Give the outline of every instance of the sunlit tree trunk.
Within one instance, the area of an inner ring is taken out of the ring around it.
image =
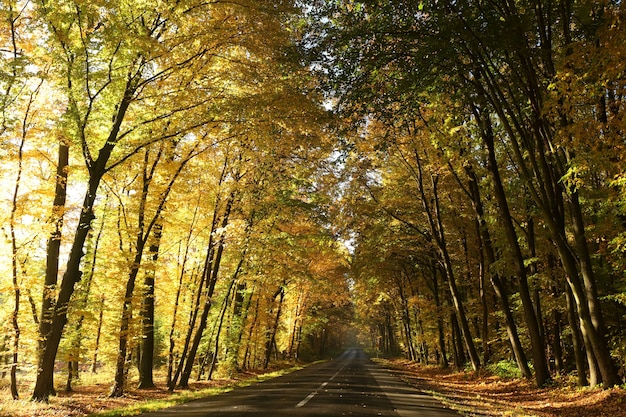
[[[18,164],[15,183],[12,200],[9,223],[11,250],[11,264],[14,308],[11,317],[11,324],[13,332],[13,342],[11,348],[10,377],[10,387],[11,397],[15,400],[19,399],[19,394],[17,384],[17,371],[19,355],[20,335],[19,317],[20,307],[21,290],[19,280],[19,269],[18,250],[16,232],[16,214],[18,207],[18,201],[21,183],[23,167],[23,153],[25,141],[25,131],[23,131],[18,150]]]
[[[242,368],[247,369],[251,369],[250,363],[249,359],[250,359],[252,341],[258,318],[259,307],[260,301],[260,297],[257,293],[252,319],[252,321],[249,325],[248,334],[246,340],[246,346],[242,360]],[[252,299],[255,295],[255,291],[253,291],[250,297],[250,304],[252,301]]]
[[[189,388],[189,381],[196,357],[197,352],[207,323],[209,312],[212,306],[212,299],[216,284],[218,280],[222,257],[224,249],[225,237],[223,234],[219,240],[215,248],[210,247],[208,250],[207,261],[203,273],[206,277],[207,284],[204,304],[202,308],[202,312],[199,323],[194,335],[191,345],[187,354],[185,365],[180,374],[180,381],[177,385],[182,388]],[[227,202],[222,218],[221,226],[223,230],[228,224],[230,213],[234,204],[235,194],[231,193]]]
[[[224,320],[227,310],[229,306],[230,295],[235,283],[235,279],[231,279],[231,281],[229,285],[224,299],[223,306],[220,312],[218,319],[219,320],[214,342],[213,350],[213,354],[211,362],[207,379],[211,381],[218,359],[220,342],[220,338],[222,330]]]
[[[78,316],[71,327],[71,334],[70,349],[68,353],[68,373],[65,390],[69,392],[73,390],[72,386],[73,380],[78,379],[79,375],[80,351],[81,351],[83,337],[83,326],[86,316],[86,310],[89,304],[89,298],[91,293],[91,289],[95,274],[99,246],[105,226],[106,210],[102,215],[100,227],[96,236],[91,237],[88,246],[93,246],[88,248],[89,258],[85,280],[85,286],[80,291],[80,297],[76,302],[75,308]]]
[[[179,257],[180,269],[178,279],[178,283],[174,303],[174,310],[172,314],[172,322],[170,327],[169,338],[168,363],[167,376],[167,383],[168,389],[174,385],[172,384],[174,363],[175,337],[178,312],[184,279],[187,271],[187,265],[189,258],[189,254],[191,247],[191,242],[194,228],[196,221],[199,208],[199,204],[196,204],[193,217],[186,239],[184,243],[185,247],[184,253],[182,255],[182,260],[180,260],[181,255],[179,249]],[[194,272],[192,272],[192,283],[194,281],[193,277],[196,276],[197,269],[194,268]],[[201,289],[199,288],[196,293],[202,293]],[[202,284],[200,281],[199,285],[201,288]],[[182,241],[179,245],[183,245]]]
[[[107,141],[100,150],[96,159],[85,161],[90,170],[86,191],[64,274],[55,299],[47,291],[56,284],[52,284],[52,275],[56,276],[58,269],[54,271],[52,265],[59,260],[55,239],[50,239],[53,248],[48,247],[46,277],[46,292],[43,299],[42,312],[42,319],[40,323],[40,337],[42,341],[40,348],[39,371],[32,396],[33,400],[46,401],[50,395],[54,393],[53,377],[55,361],[63,331],[67,321],[67,309],[76,284],[80,281],[82,274],[80,269],[84,245],[91,229],[91,224],[94,218],[94,207],[100,182],[107,170],[106,166],[119,139],[118,135],[120,128],[137,87],[138,79],[129,75],[125,89],[125,93],[118,106]],[[62,207],[56,199],[62,196],[57,192],[55,198],[55,207]],[[87,146],[83,139],[83,146]]]

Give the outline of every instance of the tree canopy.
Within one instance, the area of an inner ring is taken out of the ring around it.
[[[416,362],[480,370],[511,361],[522,376],[543,387],[556,378],[574,374],[578,383],[611,387],[623,383],[626,303],[624,274],[626,182],[623,165],[624,119],[624,4],[610,1],[375,1],[322,0],[306,4],[294,1],[88,1],[9,0],[0,5],[0,118],[3,254],[0,298],[2,373],[10,378],[11,396],[46,401],[62,385],[69,391],[84,372],[102,372],[111,379],[111,396],[122,396],[132,382],[145,389],[162,383],[172,390],[188,387],[190,379],[270,367],[273,362],[314,360],[357,342],[385,354],[401,354]],[[19,393],[18,377],[28,374],[32,380],[31,393]]]

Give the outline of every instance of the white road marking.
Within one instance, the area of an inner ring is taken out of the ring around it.
[[[344,368],[345,368],[352,358],[349,358],[339,370],[327,381],[321,384],[316,390],[311,393],[304,399],[295,406],[297,408],[303,407],[305,405],[316,395],[317,395],[319,391],[328,385],[328,383],[335,379]]]

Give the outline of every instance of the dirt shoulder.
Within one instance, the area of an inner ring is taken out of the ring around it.
[[[475,374],[460,371],[446,370],[436,367],[419,365],[403,360],[377,360],[411,385],[434,395],[449,407],[461,412],[464,416],[479,417],[505,416],[510,417],[580,417],[584,416],[603,417],[626,417],[626,390],[622,388],[603,390],[599,388],[581,388],[565,385],[539,389],[534,387],[531,381],[516,379],[506,379],[491,375]]]

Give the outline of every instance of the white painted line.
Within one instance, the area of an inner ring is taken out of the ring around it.
[[[308,403],[313,397],[319,393],[317,392],[327,386],[330,381],[334,380],[345,367],[346,367],[350,360],[349,360],[344,363],[344,364],[329,380],[323,383],[314,391],[310,394],[304,399],[298,403],[295,407],[298,408],[302,407]]]

